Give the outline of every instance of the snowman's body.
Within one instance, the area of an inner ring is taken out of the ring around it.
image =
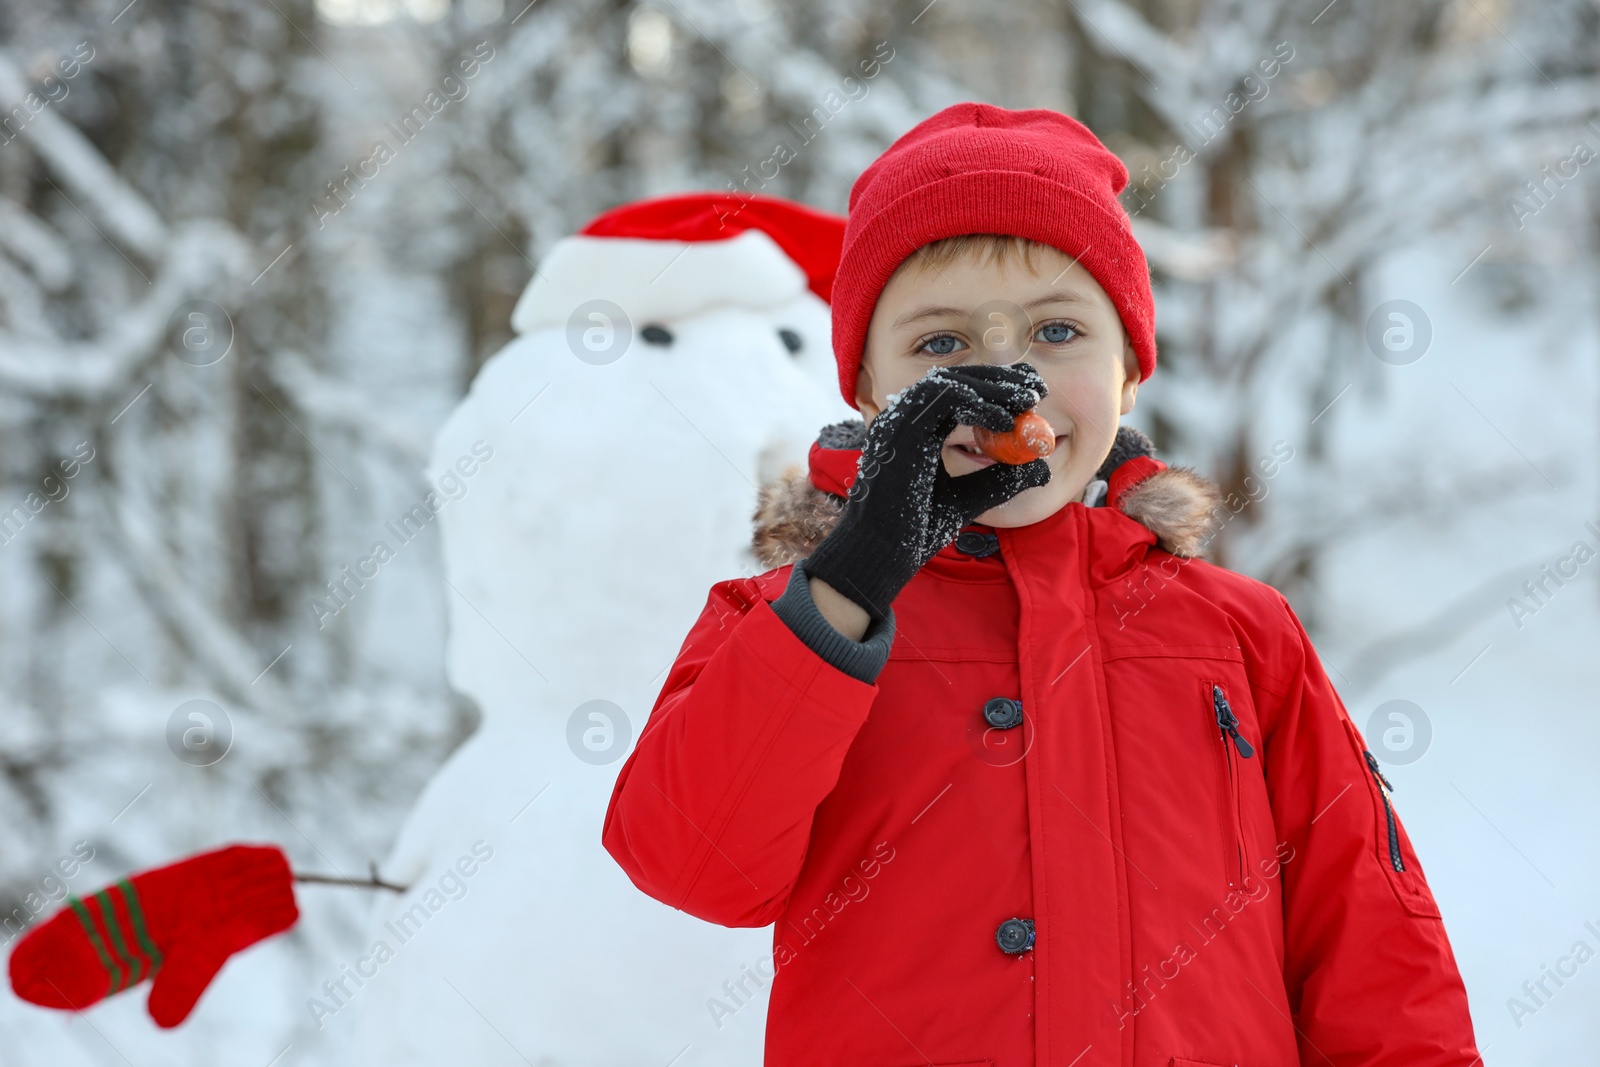
[[[714,581],[760,570],[748,548],[757,485],[788,463],[801,463],[818,427],[853,414],[837,396],[827,306],[767,234],[751,230],[733,239],[697,244],[570,239],[550,254],[512,319],[522,335],[490,360],[436,438],[429,475],[436,485],[449,468],[474,470],[440,512],[449,616],[448,677],[481,711],[481,724],[432,781],[408,819],[383,874],[413,889],[378,901],[366,935],[393,955],[362,964],[364,983],[325,1028],[343,1028],[344,1062],[399,1067],[451,1064],[616,1067],[760,1064],[771,963],[771,929],[724,929],[664,906],[635,888],[601,847],[601,825],[616,775]],[[614,299],[631,319],[632,341],[618,359],[604,318],[565,319],[590,298]]]

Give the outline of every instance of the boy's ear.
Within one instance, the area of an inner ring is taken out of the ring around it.
[[[1125,378],[1121,392],[1121,415],[1127,415],[1133,410],[1140,381],[1141,368],[1135,351],[1124,329],[1125,340],[1124,361],[1124,372]]]
[[[870,423],[880,411],[872,398],[872,386],[871,375],[864,357],[858,371],[856,390],[856,405],[865,422]]]

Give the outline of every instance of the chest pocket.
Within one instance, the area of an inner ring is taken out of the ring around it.
[[[1245,736],[1245,729],[1233,705],[1243,694],[1237,691],[1230,697],[1233,680],[1217,672],[1203,671],[1198,682],[1195,713],[1203,722],[1205,731],[1212,735],[1206,746],[1213,751],[1203,760],[1214,769],[1219,832],[1219,846],[1229,887],[1243,886],[1247,872],[1247,839],[1243,815],[1245,784],[1252,776],[1259,778],[1261,774],[1257,744]]]
[[[1155,819],[1149,838],[1162,863],[1175,864],[1191,872],[1195,892],[1214,894],[1258,885],[1264,873],[1274,869],[1275,831],[1262,768],[1261,733],[1242,653],[1236,646],[1164,646],[1109,648],[1106,657],[1125,817]]]

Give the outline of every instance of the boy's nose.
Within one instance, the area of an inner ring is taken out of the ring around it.
[[[972,353],[979,362],[1002,364],[1014,363],[1027,355],[1031,342],[1033,327],[1032,319],[1025,310],[1013,302],[1004,300],[990,300],[973,309],[969,321],[969,334],[972,339]]]

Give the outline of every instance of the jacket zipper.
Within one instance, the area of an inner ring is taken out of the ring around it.
[[[1243,835],[1239,815],[1239,772],[1236,763],[1236,757],[1250,758],[1255,750],[1240,734],[1237,720],[1220,685],[1212,683],[1213,712],[1218,728],[1224,763],[1225,785],[1228,793],[1226,814],[1234,840],[1234,859],[1233,884],[1242,884],[1244,864],[1242,839]],[[1230,738],[1232,742],[1232,751],[1228,750]]]
[[[1400,848],[1397,823],[1389,796],[1392,786],[1379,768],[1378,762],[1368,748],[1363,750],[1363,755],[1368,767],[1378,784],[1383,802],[1387,826],[1389,857],[1391,865],[1397,873],[1405,870]]]

